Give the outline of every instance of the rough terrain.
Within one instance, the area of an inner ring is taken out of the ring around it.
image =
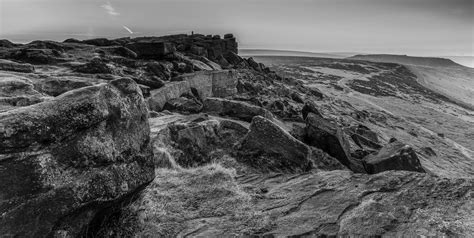
[[[431,236],[466,237],[474,233],[474,182],[473,111],[450,98],[419,83],[418,77],[410,68],[400,64],[334,59],[295,57],[275,57],[243,58],[238,55],[237,41],[232,34],[218,36],[194,34],[153,37],[51,41],[35,41],[28,44],[16,44],[3,40],[0,45],[0,176],[0,231],[8,237],[323,237],[331,236],[374,237]]]

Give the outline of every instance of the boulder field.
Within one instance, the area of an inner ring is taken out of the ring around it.
[[[36,41],[26,44],[14,44],[6,40],[0,41],[0,202],[0,236],[13,237],[324,237],[392,237],[441,236],[464,237],[474,233],[474,181],[470,173],[457,177],[445,177],[425,167],[426,151],[435,154],[428,146],[422,151],[402,141],[388,138],[384,131],[372,129],[384,120],[365,120],[369,115],[356,109],[348,102],[343,102],[290,76],[281,76],[252,58],[244,59],[238,55],[237,42],[232,34],[221,36],[194,34],[153,37],[51,41]]]

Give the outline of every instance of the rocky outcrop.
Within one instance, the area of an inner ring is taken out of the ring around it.
[[[0,70],[11,71],[22,72],[27,73],[31,73],[35,71],[34,66],[33,66],[30,64],[25,64],[17,63],[12,61],[0,59]]]
[[[349,143],[343,134],[343,131],[336,125],[317,115],[313,113],[309,113],[306,118],[307,125],[306,129],[305,142],[310,145],[314,146],[321,149],[340,161],[343,164],[355,172],[365,173],[364,166],[363,168],[362,162],[355,160],[350,156]]]
[[[390,143],[384,147],[379,151],[364,158],[364,165],[367,172],[371,174],[378,173],[389,170],[401,170],[421,172],[425,172],[417,156],[415,151],[409,146],[400,142],[396,141],[391,143]]]
[[[71,91],[52,100],[0,113],[0,189],[0,233],[7,236],[35,237],[54,236],[77,236],[86,230],[92,218],[105,207],[110,206],[125,196],[135,191],[153,179],[152,151],[149,142],[148,113],[145,102],[137,85],[129,79],[119,79],[112,82]]]
[[[168,83],[162,88],[156,90],[152,90],[150,98],[148,99],[148,103],[151,110],[161,111],[167,101],[174,98],[178,98],[185,93],[190,93],[193,89],[198,95],[201,100],[214,96],[219,97],[224,97],[232,95],[236,92],[236,86],[238,76],[236,72],[231,70],[225,70],[221,71],[205,71],[181,75],[179,81]]]
[[[169,43],[170,42],[156,41],[136,41],[138,42],[133,42],[126,45],[126,47],[130,49],[137,54],[137,57],[147,59],[162,59],[163,57],[176,51],[173,44]]]
[[[255,116],[252,120],[249,132],[238,147],[238,158],[251,165],[262,170],[279,171],[288,171],[297,172],[308,171],[314,167],[310,159],[311,153],[310,148],[290,135],[290,134],[269,120],[259,116]]]

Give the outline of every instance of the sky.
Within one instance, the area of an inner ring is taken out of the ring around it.
[[[428,56],[474,56],[474,0],[468,0],[108,0],[0,0],[0,37],[19,42],[27,42],[38,39],[64,40],[68,38],[121,37],[125,36],[160,35],[195,32],[205,34],[217,34],[234,33],[241,48],[293,50],[319,52],[389,53]]]

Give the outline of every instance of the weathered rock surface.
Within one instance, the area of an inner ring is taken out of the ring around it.
[[[255,116],[252,120],[249,132],[238,147],[239,158],[245,159],[245,162],[257,168],[265,170],[266,169],[273,171],[285,171],[302,172],[311,170],[313,165],[310,159],[311,155],[311,151],[309,147],[296,139],[283,129],[269,120],[259,116]]]
[[[32,81],[27,78],[15,75],[8,74],[4,74],[0,73],[0,111],[4,111],[9,110],[16,107],[20,107],[27,106],[41,102],[47,99],[47,96],[42,94],[35,89]]]
[[[149,142],[149,130],[146,105],[137,85],[132,80],[122,79],[105,84],[74,90],[52,100],[0,113],[0,178],[2,182],[0,186],[0,233],[7,236],[38,237],[64,235],[76,236],[86,230],[91,220],[102,208],[112,205],[124,196],[134,192],[140,187],[152,180],[154,176],[153,166],[151,162],[152,152]]]
[[[164,106],[164,110],[175,111],[177,111],[185,113],[196,113],[200,112],[203,108],[203,104],[196,98],[193,96],[187,96],[190,94],[185,94],[178,98],[175,98],[168,100]]]
[[[0,70],[11,71],[22,72],[26,73],[30,73],[34,72],[34,66],[33,66],[30,64],[25,64],[17,63],[12,61],[1,59],[0,60]]]
[[[190,170],[161,170],[153,182],[132,205],[126,207],[121,218],[110,222],[112,229],[103,229],[101,234],[109,237],[129,235],[189,236],[202,237],[245,236],[288,237],[413,237],[423,236],[442,237],[449,236],[458,237],[469,237],[474,231],[472,220],[474,208],[473,198],[474,181],[465,179],[446,179],[425,174],[402,171],[390,171],[374,175],[358,174],[341,170],[294,175],[276,173],[235,175],[233,171],[217,165]]]
[[[366,171],[371,174],[377,173],[389,170],[401,170],[421,172],[426,172],[421,165],[417,155],[413,148],[407,145],[397,141],[388,144],[384,147],[378,152],[370,155],[364,158],[364,164]]]
[[[135,42],[127,44],[126,47],[130,49],[134,52],[136,53],[139,58],[143,58],[160,59],[169,54],[174,53],[175,49],[173,45],[167,42],[153,41],[137,41],[139,42]]]
[[[91,86],[99,83],[103,81],[89,78],[71,77],[50,77],[48,78],[36,80],[34,83],[33,82],[35,90],[50,96],[57,96],[69,91],[80,88]]]
[[[83,65],[77,66],[75,69],[77,72],[91,74],[108,74],[113,72],[113,69],[105,62],[100,58],[96,57],[97,58],[94,58],[89,62]]]
[[[310,145],[314,146],[321,149],[340,161],[343,164],[355,172],[364,173],[366,172],[361,162],[351,158],[349,148],[349,143],[343,134],[342,130],[332,123],[317,115],[313,113],[309,113],[306,118],[307,125],[305,138],[305,142]]]
[[[213,96],[220,97],[224,97],[232,95],[236,92],[237,75],[235,71],[229,70],[225,70],[223,71],[205,71],[181,75],[181,81],[168,83],[162,88],[151,91],[151,95],[148,101],[150,109],[157,111],[161,111],[168,100],[175,98],[179,98],[182,94],[191,92],[193,88],[202,100]]]
[[[220,98],[208,98],[204,100],[204,111],[209,113],[218,115],[223,116],[227,116],[239,119],[244,121],[251,122],[255,116],[261,116],[270,119],[274,116],[267,110],[261,107],[249,104],[245,102],[239,101]]]

